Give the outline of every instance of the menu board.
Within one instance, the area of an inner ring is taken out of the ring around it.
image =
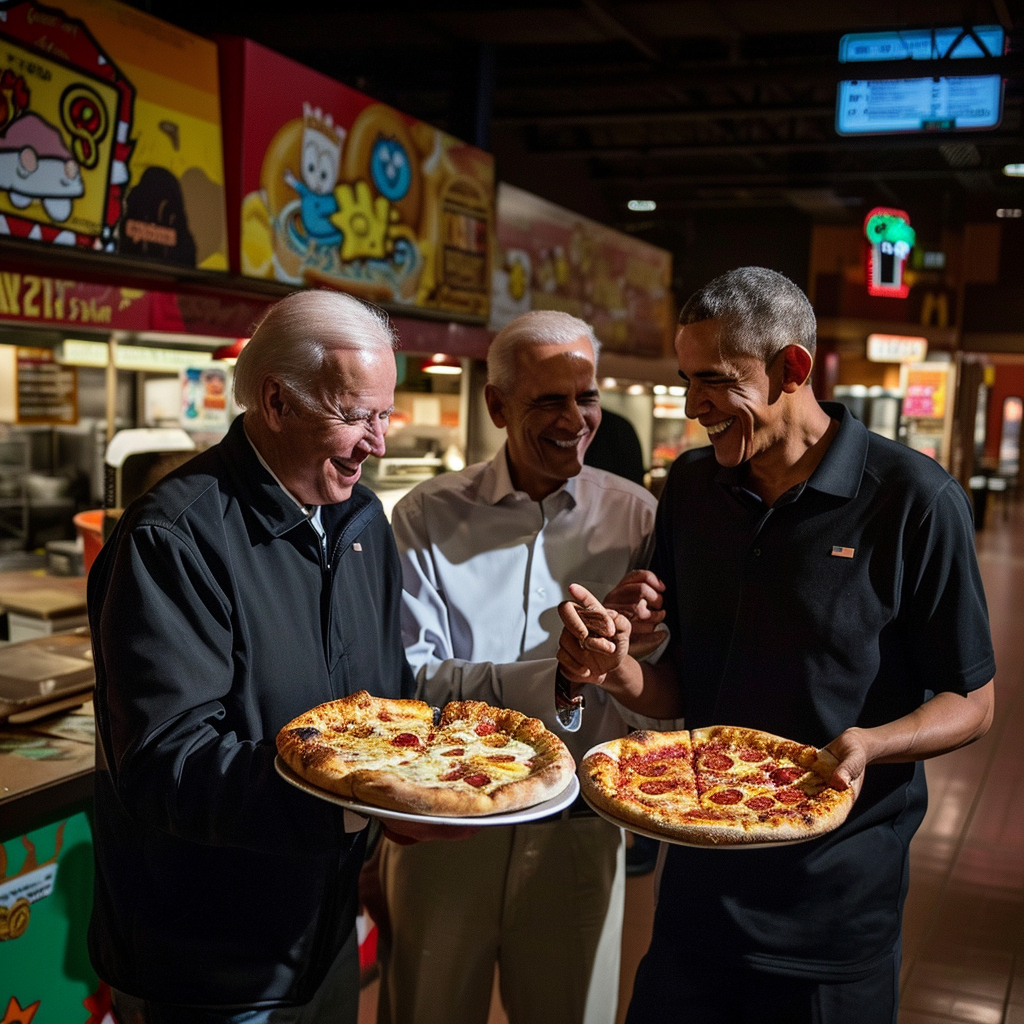
[[[498,184],[498,249],[493,276],[490,326],[497,331],[517,315],[535,309],[552,309],[566,311],[588,322],[607,351],[659,357],[670,351],[674,330],[674,312],[671,291],[671,253],[600,224],[508,184]]]
[[[4,6],[0,23],[0,234],[210,270],[227,270],[227,244],[216,45],[112,0],[61,0],[53,7],[26,0]]]
[[[1003,81],[1001,75],[842,81],[838,90],[836,114],[836,131],[842,135],[993,128],[1000,123],[1002,110]]]
[[[226,39],[220,42],[228,172],[228,203],[233,265],[244,275],[300,285],[336,287],[377,303],[439,311],[474,319],[486,319],[489,302],[490,256],[494,219],[492,156],[313,70],[245,39]]]

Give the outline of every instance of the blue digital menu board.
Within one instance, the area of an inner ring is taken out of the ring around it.
[[[976,130],[998,127],[1002,117],[1003,80],[1000,74],[846,80],[838,84],[835,128],[840,135]],[[840,41],[839,58],[842,63],[899,61],[904,75],[909,71],[908,62],[981,58],[1002,56],[1006,39],[1002,27],[988,25],[975,27],[906,30],[845,34]]]

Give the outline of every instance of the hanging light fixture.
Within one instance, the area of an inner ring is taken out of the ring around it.
[[[212,360],[224,360],[235,361],[248,341],[248,338],[238,338],[232,343],[224,345],[216,349],[212,354]]]
[[[455,357],[447,354],[435,353],[421,364],[420,368],[422,372],[431,374],[448,375],[462,374],[462,367],[460,361]]]

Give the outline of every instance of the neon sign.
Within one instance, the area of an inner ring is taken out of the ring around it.
[[[910,227],[909,216],[905,211],[884,207],[876,207],[867,214],[864,223],[864,232],[867,243],[866,254],[866,273],[868,294],[875,296],[906,298],[909,292],[909,285],[903,281],[903,269],[915,241],[915,231]]]

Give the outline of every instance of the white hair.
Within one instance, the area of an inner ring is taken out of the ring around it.
[[[396,334],[386,314],[381,310],[342,292],[323,290],[305,290],[293,293],[271,307],[238,357],[233,376],[233,392],[236,403],[243,408],[251,409],[259,406],[263,383],[269,377],[275,377],[292,395],[298,404],[312,411],[322,411],[326,397],[320,389],[328,354],[336,349],[385,349],[394,351],[397,346]]]
[[[487,382],[503,393],[507,393],[514,387],[518,354],[524,347],[557,344],[570,345],[584,337],[588,339],[592,348],[595,371],[601,346],[591,326],[583,320],[564,312],[552,310],[536,310],[521,315],[502,328],[490,343],[487,354]]]

